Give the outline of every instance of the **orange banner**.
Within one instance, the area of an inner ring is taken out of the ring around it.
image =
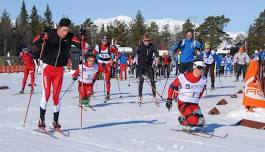
[[[260,107],[265,108],[265,103],[264,90],[262,89],[261,82],[259,76],[259,65],[258,61],[255,60],[251,60],[245,77],[246,84],[245,85],[245,90],[243,98],[243,103],[247,108],[252,107],[252,108],[256,107]]]

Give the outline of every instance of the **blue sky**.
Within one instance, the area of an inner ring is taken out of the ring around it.
[[[151,19],[170,18],[178,20],[185,20],[189,17],[193,16],[197,16],[197,22],[201,24],[207,16],[215,16],[223,14],[231,20],[227,27],[225,27],[225,31],[230,32],[246,32],[250,24],[252,24],[258,16],[265,8],[265,0],[187,0],[124,0],[25,0],[26,6],[29,13],[30,13],[32,6],[35,5],[42,16],[47,3],[49,4],[53,14],[53,18],[56,23],[63,15],[67,15],[74,23],[82,23],[87,18],[95,19],[100,18],[107,18],[122,15],[128,15],[126,16],[134,17],[137,11],[140,10],[146,19]],[[20,11],[22,0],[0,0],[0,13],[6,8],[10,14],[12,19],[16,18]]]

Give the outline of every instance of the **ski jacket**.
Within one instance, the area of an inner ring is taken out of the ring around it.
[[[181,52],[180,61],[180,63],[192,62],[194,61],[194,57],[195,51],[196,49],[200,49],[201,48],[201,44],[197,41],[195,41],[191,39],[185,39],[181,41],[172,46],[171,49],[173,51],[175,51],[180,48]]]
[[[137,53],[138,58],[137,62],[139,66],[152,66],[153,60],[153,56],[158,57],[159,57],[159,53],[158,52],[154,47],[152,43],[151,43],[148,45],[140,44],[133,54],[134,57]]]
[[[82,64],[79,65],[79,66],[72,75],[73,79],[74,77],[78,77],[78,81],[86,84],[91,84],[97,79],[98,73],[97,74],[98,70],[98,66],[99,65],[95,64],[94,65],[89,67],[85,62],[83,65],[83,71],[82,68]],[[83,72],[83,76],[81,75]]]
[[[213,64],[215,61],[215,57],[216,55],[214,51],[212,50],[208,51],[210,52],[203,52],[203,60],[205,64]]]
[[[76,36],[71,33],[68,33],[65,38],[61,39],[58,35],[57,33],[57,29],[49,29],[47,33],[48,36],[45,41],[46,43],[44,48],[42,57],[43,63],[45,63],[49,65],[57,67],[60,66],[66,66],[68,59],[70,55],[71,45],[75,45],[76,47],[81,48],[81,46],[80,42]],[[33,40],[33,44],[39,47],[40,48],[44,38],[44,34],[40,35],[37,35]]]
[[[234,59],[234,63],[241,64],[239,65],[244,65],[249,63],[250,59],[247,53],[243,52],[243,53],[238,52],[237,54],[236,52]]]
[[[171,62],[171,58],[169,56],[166,56],[162,57],[162,58],[164,66],[165,65],[169,65]]]
[[[199,78],[195,77],[192,72],[186,72],[188,73],[178,75],[176,79],[172,82],[168,90],[168,100],[171,100],[176,98],[177,97],[179,98],[177,99],[183,102],[196,103],[200,102],[199,101],[199,100],[201,97],[206,86],[206,78],[203,76]]]
[[[119,53],[117,47],[113,45],[109,44],[105,45],[101,44],[98,45],[97,44],[93,52],[94,55],[98,54],[98,62],[100,63],[104,63],[106,64],[111,63],[112,58],[111,55],[113,52],[117,58],[118,55],[119,57]]]
[[[125,54],[121,54],[119,57],[119,60],[120,64],[126,64],[127,66],[127,58]]]
[[[33,55],[29,52],[23,52],[23,50],[20,54],[20,56],[19,56],[25,66],[34,66],[35,64],[33,59]]]

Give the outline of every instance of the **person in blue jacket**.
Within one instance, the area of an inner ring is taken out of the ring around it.
[[[201,48],[201,44],[197,41],[193,40],[193,34],[194,34],[192,30],[187,30],[186,35],[186,39],[185,39],[181,41],[176,43],[171,47],[171,51],[175,51],[180,48],[181,52],[180,61],[179,72],[182,73],[186,72],[187,71],[192,71],[193,64],[194,60],[194,57],[196,49],[200,49]]]

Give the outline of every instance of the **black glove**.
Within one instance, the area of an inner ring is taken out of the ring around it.
[[[169,112],[172,107],[172,100],[168,99],[166,102],[166,106],[168,110]]]
[[[49,27],[45,26],[42,30],[43,33],[47,33],[50,29]]]
[[[76,81],[78,78],[78,76],[76,77],[71,78],[74,80],[72,81]]]

